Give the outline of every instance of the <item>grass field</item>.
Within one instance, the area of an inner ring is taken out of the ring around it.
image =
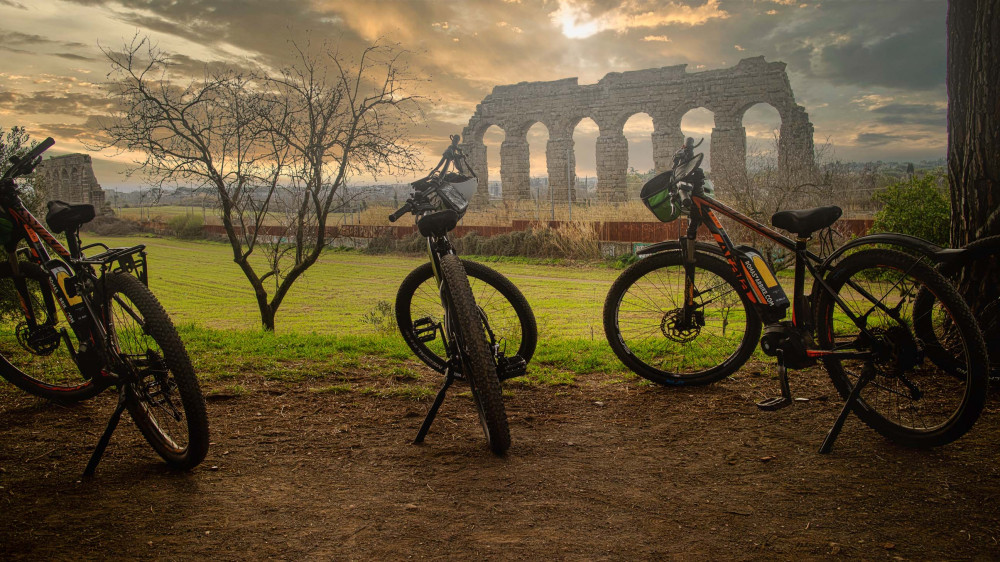
[[[201,374],[224,376],[237,372],[262,371],[279,378],[301,376],[299,365],[305,361],[327,363],[331,372],[345,366],[356,366],[367,354],[393,361],[414,358],[394,328],[394,319],[385,318],[392,331],[364,322],[363,317],[376,311],[380,302],[393,304],[398,286],[407,273],[425,261],[422,257],[372,256],[353,251],[328,251],[295,285],[278,310],[275,334],[264,333],[251,287],[232,258],[228,244],[147,237],[104,238],[111,246],[146,244],[149,260],[149,285],[179,327]],[[511,279],[523,292],[533,308],[539,327],[539,347],[529,373],[536,381],[570,382],[575,374],[599,371],[624,372],[605,341],[600,315],[607,290],[620,271],[598,265],[588,266],[502,262],[489,265]]]

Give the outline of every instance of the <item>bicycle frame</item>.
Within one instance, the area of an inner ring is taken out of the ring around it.
[[[778,323],[786,316],[785,308],[774,308],[755,283],[750,280],[751,274],[737,255],[739,251],[734,245],[717,217],[716,212],[734,220],[742,225],[792,251],[795,255],[794,278],[794,289],[792,303],[792,327],[811,333],[814,328],[812,312],[807,305],[804,291],[805,273],[807,269],[819,285],[832,296],[840,309],[866,335],[871,336],[863,320],[856,315],[825,282],[814,264],[823,263],[822,258],[807,249],[808,238],[792,239],[716,200],[694,192],[691,196],[691,208],[687,233],[681,238],[681,247],[685,255],[685,316],[689,317],[697,307],[693,282],[693,262],[694,242],[698,228],[704,223],[709,230],[740,283],[741,288],[755,307],[762,321],[767,325]],[[822,358],[869,358],[872,352],[856,352],[807,349],[804,354],[811,360]],[[879,301],[862,291],[876,306]]]

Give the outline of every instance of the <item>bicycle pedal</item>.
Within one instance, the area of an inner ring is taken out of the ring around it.
[[[413,330],[419,341],[425,343],[432,341],[437,338],[437,333],[440,327],[439,323],[435,322],[429,317],[424,317],[413,321]]]
[[[792,404],[794,400],[781,396],[760,401],[756,405],[759,409],[767,411],[776,411]]]
[[[497,361],[497,371],[498,379],[501,381],[522,376],[526,373],[527,362],[521,356],[517,355],[506,357],[501,355]]]

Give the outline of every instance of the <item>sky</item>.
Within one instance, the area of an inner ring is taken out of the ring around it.
[[[578,77],[580,84],[592,84],[608,73],[685,64],[689,73],[731,67],[743,58],[763,55],[767,61],[784,61],[797,103],[806,109],[815,128],[815,142],[826,159],[912,161],[943,158],[946,151],[946,2],[939,0],[828,0],[820,2],[789,0],[263,0],[0,0],[0,127],[25,126],[34,138],[54,137],[58,143],[51,153],[90,152],[98,179],[105,188],[135,189],[141,180],[122,173],[133,161],[132,154],[95,153],[86,147],[102,117],[112,109],[105,87],[109,65],[101,49],[117,48],[137,34],[147,36],[189,70],[212,62],[253,63],[276,69],[289,60],[291,40],[332,44],[345,53],[356,52],[375,41],[397,43],[404,50],[413,92],[424,97],[423,118],[410,134],[432,167],[450,135],[461,131],[482,99],[497,85]],[[776,109],[758,104],[743,116],[750,150],[767,150],[780,121]],[[640,113],[626,124],[631,166],[642,172],[652,168],[650,118]],[[593,175],[596,125],[585,119],[574,132],[578,176]],[[537,124],[529,132],[532,176],[544,176],[545,127]],[[686,136],[709,136],[713,114],[701,108],[688,113],[681,123]],[[498,178],[501,131],[493,127],[486,135],[491,178]],[[384,183],[406,178],[378,177]]]

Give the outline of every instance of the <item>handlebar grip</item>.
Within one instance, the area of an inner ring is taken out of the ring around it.
[[[396,222],[400,217],[409,212],[412,207],[412,205],[408,202],[401,208],[394,212],[395,213],[390,214],[388,218],[390,222]]]

